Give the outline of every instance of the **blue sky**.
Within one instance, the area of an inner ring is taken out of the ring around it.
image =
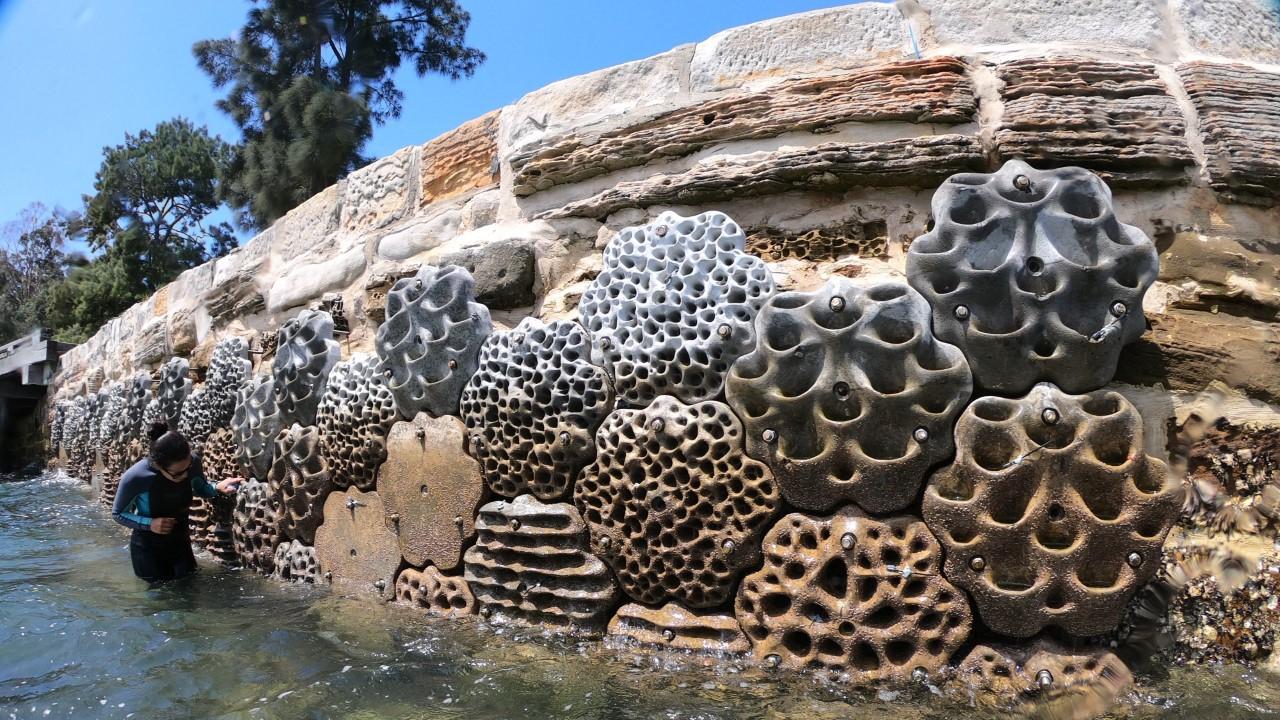
[[[120,143],[125,136],[180,114],[229,140],[239,139],[234,125],[213,106],[218,95],[196,66],[190,47],[200,39],[230,36],[242,23],[249,3],[238,0],[0,0],[0,226],[12,219],[32,201],[71,209],[80,208],[82,194],[90,192],[103,147]],[[467,40],[489,57],[472,78],[456,82],[436,77],[418,78],[407,68],[396,78],[406,96],[402,117],[376,129],[365,154],[379,158],[407,145],[417,144],[558,79],[652,55],[684,43],[698,41],[725,28],[792,13],[844,4],[838,0],[647,0],[461,0],[473,17]]]

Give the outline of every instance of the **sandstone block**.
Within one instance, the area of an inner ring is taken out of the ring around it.
[[[1060,43],[1115,47],[1130,51],[1152,49],[1164,41],[1162,13],[1166,4],[1159,0],[1092,0],[1076,3],[1064,3],[1053,0],[923,0],[921,4],[928,12],[936,42],[940,45],[986,45],[995,44]]]
[[[1272,0],[1183,0],[1173,5],[1182,24],[1182,29],[1192,47],[1209,54],[1239,60],[1280,64],[1280,7]]]
[[[498,183],[497,135],[500,110],[495,110],[467,122],[421,146],[420,195],[418,204],[422,207]]]
[[[296,263],[271,285],[267,307],[272,312],[280,312],[304,306],[310,302],[318,299],[326,292],[346,288],[358,278],[365,268],[366,258],[363,247],[354,247],[334,257],[317,262]]]
[[[1178,72],[1198,115],[1206,154],[1206,167],[1211,185],[1226,200],[1273,206],[1280,198],[1280,72],[1269,72],[1248,66],[1194,62],[1178,66]]]
[[[439,246],[458,235],[462,212],[457,207],[446,207],[438,212],[409,221],[400,228],[382,237],[378,242],[377,253],[380,258],[395,261],[403,261]]]
[[[340,203],[339,226],[344,233],[359,234],[384,226],[398,218],[406,208],[411,193],[410,176],[415,148],[404,148],[397,152],[350,173],[340,185],[341,199]]]

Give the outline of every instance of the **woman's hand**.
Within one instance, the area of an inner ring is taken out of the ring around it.
[[[240,483],[244,482],[244,478],[236,477],[223,480],[216,484],[215,488],[219,493],[231,495],[237,493]]]
[[[175,525],[175,518],[153,518],[150,525],[151,532],[162,535],[167,535],[172,531]]]

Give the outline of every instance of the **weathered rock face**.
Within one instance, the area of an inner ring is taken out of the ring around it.
[[[1074,636],[1096,635],[1114,627],[1136,589],[1151,579],[1159,565],[1160,548],[1181,507],[1183,491],[1162,462],[1145,454],[1142,420],[1135,408],[1119,393],[1102,391],[1080,396],[1067,395],[1049,384],[1040,384],[1022,399],[983,397],[968,407],[956,426],[957,456],[954,463],[931,477],[923,503],[925,521],[947,548],[945,576],[971,594],[987,627],[1006,635],[1027,638],[1047,626],[1058,626]]]
[[[1077,168],[1040,172],[1019,161],[1008,161],[997,174],[961,174],[949,179],[933,197],[934,229],[911,244],[906,271],[911,284],[933,307],[933,328],[938,337],[961,348],[969,362],[977,385],[989,391],[1007,394],[1025,393],[1038,381],[1049,380],[1071,393],[1097,389],[1113,378],[1122,345],[1136,340],[1145,330],[1141,300],[1158,272],[1155,246],[1139,229],[1120,223],[1113,213],[1110,190],[1095,176]]]
[[[395,577],[400,564],[400,552],[395,534],[386,525],[384,505],[377,492],[363,492],[353,487],[344,492],[331,492],[324,504],[324,521],[316,531],[315,548],[321,574],[336,585],[342,585],[390,599],[395,593]]]
[[[1180,65],[1177,70],[1196,109],[1204,136],[1207,169],[1212,187],[1229,200],[1274,205],[1280,197],[1280,72],[1271,72],[1243,65],[1194,62]]]
[[[969,398],[973,381],[961,350],[935,338],[930,327],[930,308],[921,296],[902,282],[860,283],[837,277],[818,291],[781,293],[770,298],[756,318],[756,349],[735,362],[725,387],[728,402],[745,424],[747,452],[768,464],[786,499],[799,508],[821,512],[852,500],[871,512],[900,511],[915,499],[929,469],[952,454],[951,426]]]
[[[966,596],[941,576],[941,549],[922,521],[904,516],[875,521],[851,506],[823,519],[793,513],[782,518],[764,538],[765,567],[745,578],[737,595],[736,614],[757,655],[769,666],[848,672],[858,683],[909,678],[918,667],[931,674],[943,668],[950,657],[967,639],[972,621]]]
[[[573,496],[590,530],[593,551],[610,564],[626,592],[637,601],[651,605],[673,600],[692,608],[713,607],[727,601],[740,574],[759,559],[759,540],[781,507],[779,488],[766,467],[742,453],[742,425],[726,405],[711,401],[686,406],[672,397],[660,397],[644,410],[614,410],[597,432],[598,457],[579,479]]]
[[[466,123],[424,145],[422,149],[420,205],[424,206],[498,183],[496,136],[499,112],[494,111]]]
[[[380,473],[378,485],[388,513],[387,524],[396,533],[401,554],[409,564],[421,567],[429,563],[442,570],[451,570],[461,563],[463,549],[475,534],[475,515],[484,494],[484,483],[479,463],[466,455],[464,448],[464,429],[461,421],[452,417],[432,418],[421,412],[410,422],[399,422],[392,427],[387,442],[387,460]]]
[[[478,542],[465,553],[465,577],[485,617],[497,615],[524,623],[571,631],[598,632],[604,628],[616,604],[618,589],[609,570],[601,560],[589,552],[585,526],[576,509],[568,503],[545,504],[528,494],[514,499],[489,503],[480,508],[476,524]]]
[[[497,494],[510,498],[528,492],[543,500],[556,500],[570,492],[577,472],[595,457],[594,432],[614,404],[612,382],[604,369],[591,363],[590,339],[582,326],[575,322],[559,321],[546,324],[528,317],[512,332],[492,334],[481,348],[478,370],[463,391],[460,411],[468,431],[468,449],[482,464],[486,483]]]
[[[1185,124],[1182,113],[1153,64],[1141,63],[1117,63],[1067,57],[1019,59],[997,65],[995,74],[1002,83],[1003,118],[994,133],[995,147],[1001,159],[1019,158],[1040,167],[1080,166],[1099,173],[1111,187],[1150,186],[1186,182],[1185,168],[1194,162],[1185,140]]]
[[[427,567],[420,571],[410,567],[402,570],[396,579],[396,599],[402,602],[425,609],[432,614],[453,617],[469,616],[476,612],[476,600],[464,578],[446,576],[434,567]]]
[[[317,409],[325,391],[328,375],[340,359],[341,349],[333,339],[334,323],[329,313],[305,310],[283,325],[279,331],[275,358],[272,369],[275,382],[275,399],[282,426],[288,426],[295,422],[304,426],[314,424]]]
[[[689,610],[675,603],[668,603],[659,608],[651,608],[633,602],[621,607],[609,623],[607,633],[610,640],[624,640],[631,645],[652,649],[673,650],[726,657],[743,655],[750,652],[751,646],[733,614]]]
[[[387,457],[385,439],[397,416],[395,404],[376,357],[370,354],[360,353],[334,366],[316,414],[320,439],[320,454],[336,486],[342,488],[352,485],[366,491],[374,489],[378,469]]]

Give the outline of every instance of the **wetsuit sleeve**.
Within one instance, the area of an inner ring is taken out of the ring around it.
[[[219,494],[215,486],[208,481],[203,472],[201,459],[198,455],[194,455],[192,461],[192,466],[189,474],[192,491],[195,495],[207,498],[211,498],[215,497]]]
[[[127,472],[122,478],[115,497],[112,512],[113,519],[120,524],[131,529],[150,530],[151,521],[149,503],[149,491],[154,477]]]

